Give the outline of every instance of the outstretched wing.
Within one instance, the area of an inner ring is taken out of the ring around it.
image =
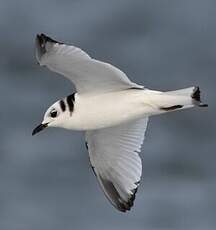
[[[137,189],[139,185],[142,172],[142,163],[138,153],[141,149],[147,124],[148,118],[143,119],[113,127],[86,132],[86,137],[87,145],[90,157],[90,162],[96,176],[106,196],[113,205],[119,210],[123,212],[129,210],[133,205]]]
[[[95,94],[120,90],[131,88],[143,88],[143,86],[138,85],[130,81],[126,75],[122,71],[115,67],[110,64],[99,61],[92,58],[86,53],[80,49],[74,46],[70,46],[56,41],[50,38],[43,34],[36,36],[36,57],[40,65],[45,65],[51,70],[58,73],[63,75],[73,82],[76,88],[77,92],[81,94],[88,93]]]

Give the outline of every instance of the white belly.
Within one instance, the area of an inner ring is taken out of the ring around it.
[[[74,110],[70,119],[68,120],[66,128],[78,130],[85,130],[98,129],[118,125],[122,123],[137,119],[142,117],[147,116],[153,112],[154,108],[144,101],[147,102],[148,94],[145,94],[145,90],[135,90],[131,89],[131,90],[109,93],[103,95],[93,96],[82,96],[76,95],[75,100]]]

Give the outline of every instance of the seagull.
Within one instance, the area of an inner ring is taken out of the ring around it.
[[[118,210],[124,212],[130,210],[134,203],[136,193],[140,182],[142,171],[142,163],[139,155],[145,134],[149,117],[151,116],[184,109],[196,106],[201,107],[206,107],[209,105],[201,103],[200,94],[200,90],[198,86],[172,91],[163,92],[161,91],[151,90],[143,86],[130,81],[126,74],[116,67],[110,64],[95,59],[79,48],[59,42],[43,34],[36,35],[36,57],[38,62],[41,66],[45,66],[49,69],[66,77],[75,85],[76,92],[64,98],[59,100],[49,107],[45,113],[42,123],[33,130],[32,136],[48,127],[59,127],[71,130],[85,131],[86,146],[89,152],[90,164],[97,179],[105,195],[114,207]]]

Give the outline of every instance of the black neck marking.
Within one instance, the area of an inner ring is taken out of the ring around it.
[[[60,100],[59,105],[60,103],[60,107],[63,112],[66,110],[66,106],[64,100]]]
[[[66,98],[67,104],[71,115],[74,109],[75,94],[74,92],[73,94],[72,94],[66,97],[68,98]]]

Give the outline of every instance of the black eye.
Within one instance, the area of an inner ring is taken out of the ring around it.
[[[53,118],[57,117],[57,113],[58,114],[56,110],[52,110],[50,113],[50,116]]]

